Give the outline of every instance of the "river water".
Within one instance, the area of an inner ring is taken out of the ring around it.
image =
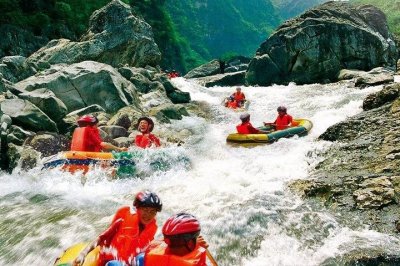
[[[51,265],[62,250],[74,243],[91,240],[107,227],[118,207],[131,204],[134,193],[143,189],[149,189],[158,193],[164,204],[163,210],[157,217],[159,226],[172,214],[182,210],[189,212],[198,217],[202,225],[202,233],[210,245],[210,251],[221,265],[318,265],[327,259],[358,250],[399,250],[399,240],[393,236],[378,233],[363,227],[355,231],[343,226],[326,211],[309,206],[285,188],[288,181],[299,179],[307,179],[313,167],[322,159],[319,154],[331,144],[316,139],[330,126],[360,112],[363,97],[382,88],[377,87],[360,90],[346,83],[341,84],[296,86],[244,87],[243,91],[251,102],[249,111],[253,125],[260,126],[263,121],[273,121],[276,115],[276,106],[286,105],[290,114],[297,118],[309,118],[315,125],[308,136],[281,140],[273,144],[248,148],[227,145],[225,141],[227,135],[235,130],[235,125],[239,123],[239,114],[220,106],[222,98],[235,91],[234,87],[205,88],[177,77],[173,82],[181,89],[190,92],[193,100],[206,101],[210,104],[213,117],[211,121],[196,117],[187,117],[170,125],[170,129],[186,129],[194,134],[182,147],[172,146],[146,152],[142,162],[144,168],[146,159],[156,155],[172,161],[172,169],[154,172],[143,169],[141,178],[131,179],[110,180],[102,170],[94,170],[88,176],[84,186],[79,175],[73,175],[54,170],[44,172],[36,168],[26,173],[0,174],[0,265]],[[182,156],[189,159],[191,163],[181,163]]]

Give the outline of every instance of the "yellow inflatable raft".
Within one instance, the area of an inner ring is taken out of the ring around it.
[[[308,132],[312,129],[313,125],[311,121],[306,119],[293,119],[292,127],[283,130],[273,131],[272,127],[259,127],[260,130],[266,131],[270,131],[270,133],[262,134],[245,134],[233,133],[229,134],[226,141],[229,143],[238,143],[242,144],[249,143],[271,143],[281,138],[286,138],[291,137],[295,135],[303,136],[308,134]]]
[[[72,246],[65,250],[63,254],[58,258],[57,259],[54,265],[55,266],[71,266],[73,262],[78,256],[80,253],[89,243],[79,243]],[[84,263],[80,266],[97,266],[99,251],[100,253],[100,249],[101,248],[97,247],[91,251],[86,257]]]

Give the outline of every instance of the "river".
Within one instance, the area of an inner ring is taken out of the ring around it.
[[[251,102],[249,111],[253,125],[258,126],[264,121],[274,121],[277,106],[284,105],[288,107],[288,113],[298,118],[309,118],[315,125],[307,136],[280,140],[270,145],[261,145],[250,148],[227,145],[225,139],[239,122],[239,114],[221,106],[221,99],[235,91],[234,87],[205,88],[177,77],[173,82],[182,90],[190,92],[193,100],[206,101],[210,104],[213,118],[209,121],[198,117],[185,117],[179,121],[173,121],[170,128],[189,130],[194,135],[181,147],[174,145],[146,153],[148,157],[165,154],[166,159],[174,161],[172,168],[167,171],[148,172],[140,178],[114,180],[110,181],[104,171],[96,170],[89,174],[83,186],[80,175],[73,175],[54,170],[44,172],[37,168],[26,173],[0,174],[0,265],[51,265],[62,250],[77,242],[93,240],[109,223],[116,209],[123,205],[130,205],[136,192],[143,189],[153,190],[163,199],[164,209],[157,217],[159,226],[172,214],[182,210],[192,213],[201,221],[203,235],[210,245],[210,251],[221,265],[318,265],[330,258],[356,250],[399,249],[399,240],[395,237],[374,232],[365,227],[353,230],[343,226],[323,209],[315,209],[287,190],[287,181],[308,178],[313,168],[321,159],[321,151],[334,144],[318,140],[318,136],[330,126],[360,112],[363,98],[370,93],[377,91],[382,87],[373,87],[362,90],[353,87],[348,83],[322,85],[318,84],[301,86],[296,85],[263,87],[243,87],[242,91]],[[191,160],[190,166],[177,160],[182,156]],[[159,229],[157,237],[161,237]]]

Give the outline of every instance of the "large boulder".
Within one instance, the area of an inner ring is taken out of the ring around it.
[[[108,126],[113,126],[111,125],[120,126],[126,129],[134,130],[136,127],[137,122],[139,118],[143,116],[143,113],[136,108],[132,106],[128,106],[119,110],[107,123]]]
[[[70,65],[56,65],[36,75],[15,84],[16,88],[22,91],[34,91],[38,89],[45,88],[53,92],[65,105],[70,112],[95,104],[99,105],[107,111],[112,113],[117,111],[121,108],[130,104],[139,106],[134,86],[119,74],[115,69],[108,65],[92,61],[86,61]]]
[[[35,150],[41,153],[42,157],[45,157],[56,154],[61,151],[66,151],[70,150],[71,142],[68,138],[62,135],[51,133],[41,133],[36,135],[35,135],[26,139],[23,147],[31,147]]]
[[[0,108],[2,112],[12,118],[13,124],[18,125],[26,129],[34,131],[48,131],[57,132],[58,130],[56,124],[44,113],[37,107],[28,101],[21,99],[4,99],[0,104]]]
[[[365,71],[344,69],[339,72],[338,80],[354,80],[356,86],[358,87],[373,86],[390,83],[394,81],[394,72],[390,70],[386,69],[382,67],[378,67],[371,70],[367,72]]]
[[[268,85],[275,83],[284,84],[293,81],[299,84],[336,81],[340,69],[351,69],[368,70],[380,66],[395,66],[396,54],[396,45],[388,29],[385,15],[377,8],[369,5],[356,7],[344,2],[329,2],[316,8],[309,10],[302,15],[283,24],[260,46],[250,64],[245,78],[249,84]]]
[[[245,71],[241,71],[237,72],[224,74],[219,74],[212,76],[205,77],[199,78],[196,79],[196,82],[206,87],[221,86],[232,86],[243,85],[245,82]]]
[[[28,62],[35,62],[39,65],[64,63],[71,64],[87,60],[92,60],[105,63],[115,67],[125,65],[143,67],[147,65],[157,65],[161,58],[161,54],[156,43],[155,43],[151,26],[141,19],[133,15],[130,6],[119,0],[113,0],[104,7],[94,12],[90,18],[89,24],[89,28],[86,34],[81,37],[80,42],[75,42],[65,39],[54,40],[33,54],[28,58]]]
[[[67,108],[63,102],[55,96],[53,92],[47,89],[43,88],[39,89],[33,91],[19,94],[19,98],[25,99],[29,101],[35,105],[40,109],[54,121],[57,122],[64,118],[67,113]]]
[[[14,83],[33,75],[37,72],[36,67],[36,66],[30,63],[29,65],[26,61],[26,58],[22,56],[8,56],[0,59],[0,72],[6,80],[10,81]]]
[[[381,91],[379,91],[371,94],[366,97],[363,102],[363,110],[369,110],[380,107],[381,106],[387,103],[389,103],[395,101],[400,95],[400,83],[396,83],[385,86]]]
[[[187,78],[195,78],[209,76],[214,75],[220,73],[220,65],[218,60],[215,59],[213,60],[194,69],[193,69],[187,73],[184,77]]]

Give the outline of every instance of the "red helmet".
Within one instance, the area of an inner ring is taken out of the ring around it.
[[[147,191],[140,192],[136,194],[133,204],[136,208],[139,207],[151,207],[157,209],[157,211],[161,211],[162,209],[162,203],[160,199],[156,193],[152,192],[145,190]]]
[[[164,225],[163,224],[162,232],[164,236],[171,236],[183,234],[194,233],[199,233],[201,229],[200,224],[196,217],[190,214],[184,213],[178,213],[178,214],[172,216],[172,217],[168,218]]]
[[[287,108],[284,106],[279,106],[277,109],[278,112],[281,111],[286,113],[287,112]]]
[[[142,117],[138,119],[137,126],[135,127],[138,127],[140,122],[143,120],[147,121],[149,125],[149,129],[150,133],[152,131],[154,127],[154,123],[152,119],[148,117]]]
[[[95,116],[91,115],[85,115],[81,117],[80,117],[77,122],[79,126],[84,126],[97,124],[98,123],[98,119]]]

